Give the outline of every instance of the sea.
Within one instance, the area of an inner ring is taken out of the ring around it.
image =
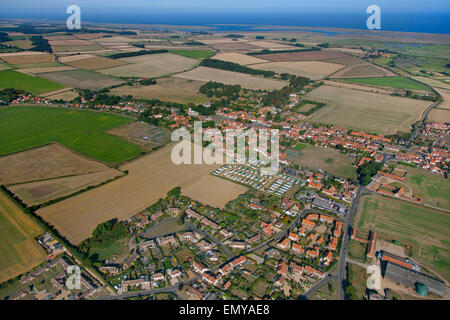
[[[326,28],[330,27],[356,29],[367,29],[366,21],[369,16],[366,12],[356,13],[337,13],[333,12],[325,13],[320,12],[306,13],[196,13],[189,12],[165,13],[155,13],[143,11],[138,12],[126,11],[118,13],[113,11],[104,12],[97,10],[87,9],[82,11],[82,21],[89,22],[126,24],[142,24],[175,25],[181,30],[193,31],[189,26],[195,26],[208,27],[210,31],[239,32],[254,31],[263,26],[265,31],[280,31],[284,29],[269,26],[288,26],[299,27],[292,30],[303,31],[302,27]],[[381,30],[392,31],[450,34],[450,12],[394,12],[381,12]],[[9,12],[0,10],[0,18],[13,18],[46,19],[56,21],[64,21],[68,16],[65,12],[53,13],[36,12],[32,13]],[[315,32],[323,32],[333,36],[333,32],[317,30]]]

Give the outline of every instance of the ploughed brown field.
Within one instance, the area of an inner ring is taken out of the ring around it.
[[[255,57],[267,60],[276,62],[297,61],[308,61],[329,59],[340,58],[344,58],[349,56],[345,54],[337,51],[307,51],[303,52],[297,52],[279,53],[259,55],[253,56]]]
[[[121,220],[127,219],[145,209],[165,196],[167,192],[176,187],[181,187],[182,193],[188,195],[199,202],[216,207],[224,207],[226,203],[234,199],[239,195],[247,191],[245,187],[208,174],[221,165],[175,165],[171,160],[171,152],[174,144],[170,144],[155,152],[124,165],[119,169],[130,171],[127,175],[107,184],[36,211],[42,218],[52,225],[73,244],[78,244],[91,236],[92,232],[97,225],[113,218]]]

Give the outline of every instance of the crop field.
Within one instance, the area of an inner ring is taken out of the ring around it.
[[[324,85],[306,95],[310,99],[327,103],[327,106],[319,110],[310,117],[307,121],[319,123],[332,124],[344,128],[353,129],[382,134],[392,134],[398,131],[410,131],[412,123],[421,119],[422,114],[431,103],[426,101],[391,96],[377,93],[367,92],[345,88],[341,88]]]
[[[123,175],[120,171],[112,168],[107,168],[102,171],[91,173],[65,177],[20,184],[18,184],[6,187],[17,196],[28,206],[36,205],[71,194],[91,186],[95,186],[120,176]]]
[[[264,49],[277,50],[287,50],[291,49],[293,50],[297,49],[297,47],[280,43],[269,41],[261,41],[257,40],[259,41],[254,41],[250,43]]]
[[[199,89],[204,83],[202,82],[173,77],[157,78],[157,84],[149,86],[143,86],[139,85],[133,86],[124,86],[112,89],[111,93],[121,96],[124,95],[131,95],[137,99],[158,99],[162,101],[166,101],[182,103],[203,103],[209,101],[207,97],[199,93]]]
[[[79,155],[59,144],[49,144],[44,146],[35,148],[5,156],[0,157],[0,184],[6,185],[26,182],[53,178],[67,176],[77,175],[101,171],[108,169],[106,165],[83,157]]]
[[[450,90],[438,88],[435,87],[434,89],[442,96],[443,101],[439,105],[438,107],[441,109],[445,109],[450,110]]]
[[[65,64],[66,64],[73,67],[88,70],[95,70],[104,69],[122,66],[128,64],[124,62],[119,60],[111,59],[104,57],[93,57],[91,58],[84,59],[78,60],[74,60],[67,62],[66,60]]]
[[[403,201],[378,195],[362,196],[357,210],[360,215],[358,226],[362,231],[376,231],[380,237],[390,240],[397,240],[412,247],[412,257],[417,259],[427,267],[439,273],[448,280],[450,280],[450,237],[448,231],[448,227],[450,224],[450,216],[446,213],[408,203]]]
[[[174,145],[170,144],[150,154],[124,165],[119,169],[130,171],[127,175],[105,185],[70,198],[39,210],[37,214],[54,226],[73,243],[77,244],[90,237],[92,232],[97,225],[113,218],[126,219],[144,210],[165,196],[168,191],[176,187],[180,187],[183,194],[185,189],[193,185],[203,188],[189,192],[193,198],[207,204],[223,207],[228,202],[234,199],[240,194],[248,190],[243,186],[212,176],[202,180],[206,176],[221,165],[175,165],[171,160],[171,152]],[[206,183],[212,183],[213,187],[206,188],[208,192],[200,192],[207,187],[198,185],[199,181]],[[218,179],[220,182],[210,182]]]
[[[317,61],[297,61],[293,62],[279,62],[265,63],[248,66],[251,68],[272,71],[279,73],[287,73],[299,76],[303,76],[315,80],[322,79],[335,72],[343,68],[343,65],[333,64],[325,62]]]
[[[379,77],[388,77],[395,76],[395,74],[384,68],[370,64],[362,64],[360,65],[356,65],[348,66],[336,73],[331,77],[336,78],[363,78],[368,77],[366,78]]]
[[[199,59],[208,58],[215,54],[215,52],[210,50],[169,50],[169,52],[175,54],[194,59]]]
[[[40,226],[33,221],[14,203],[2,192],[0,192],[0,283],[8,280],[28,271],[46,261],[46,253],[34,238],[40,235],[43,231]]]
[[[49,43],[52,47],[55,46],[81,46],[92,45],[92,43],[90,41],[86,40],[71,38],[66,39],[62,39],[52,40],[54,38],[50,37],[49,38]]]
[[[197,60],[170,53],[163,53],[161,54],[153,54],[121,59],[118,60],[129,64],[123,66],[101,70],[101,73],[114,76],[125,77],[158,77],[184,71],[190,69],[200,62]]]
[[[11,68],[10,66],[5,63],[0,62],[0,71],[7,70]]]
[[[233,41],[234,42],[222,43],[218,43],[210,44],[210,48],[211,47],[216,50],[225,52],[228,51],[244,51],[242,52],[249,51],[260,50],[261,48],[247,42],[243,42]]]
[[[269,61],[265,60],[244,54],[235,52],[229,52],[227,53],[221,53],[217,54],[212,58],[214,59],[231,62],[236,63],[242,65],[248,65],[262,63],[268,62]]]
[[[61,71],[57,72],[45,73],[40,74],[40,76],[50,80],[64,85],[68,87],[86,89],[102,89],[108,87],[118,85],[124,82],[120,79],[102,74],[93,71],[85,70],[70,70],[68,71]]]
[[[345,57],[341,57],[328,59],[325,59],[322,61],[332,63],[345,65],[349,66],[354,65],[360,65],[364,63],[364,61],[350,55],[346,55]]]
[[[30,75],[32,75],[42,73],[56,72],[63,71],[75,70],[75,68],[68,66],[59,66],[55,67],[46,67],[32,68],[28,68],[16,69],[15,71]]]
[[[0,109],[0,156],[55,142],[61,143],[79,153],[110,164],[117,164],[138,156],[142,153],[140,148],[117,137],[106,133],[106,131],[131,121],[130,119],[114,115],[97,112],[38,107],[8,107]]]
[[[96,57],[96,55],[90,54],[81,54],[77,55],[74,55],[62,56],[57,59],[62,63],[66,63],[75,61],[79,60],[83,60]]]
[[[58,100],[71,101],[79,96],[79,95],[76,91],[69,88],[68,89],[70,90],[60,90],[48,93],[44,95],[42,95],[52,100]]]
[[[354,84],[356,83],[347,82],[344,80],[336,80],[338,81],[330,80],[323,80],[324,84],[326,85],[352,89],[365,91],[378,93],[387,94],[391,94],[395,92],[393,89],[377,87],[373,87],[364,85]]]
[[[416,80],[427,84],[433,87],[437,88],[441,88],[445,89],[450,90],[450,84],[445,83],[441,81],[429,78],[423,77],[411,77]]]
[[[313,146],[305,144],[299,144],[296,148],[297,152],[295,154],[294,162],[305,167],[316,170],[321,169],[333,175],[347,178],[356,179],[356,168],[354,167],[350,158],[333,149]]]
[[[446,109],[437,108],[433,108],[428,115],[427,118],[429,121],[438,122],[450,122],[450,110]]]
[[[377,86],[390,87],[398,89],[424,90],[429,91],[428,87],[416,81],[407,78],[399,77],[383,77],[373,78],[367,77],[369,78],[358,78],[346,79],[346,81],[359,84],[364,84]]]
[[[27,92],[34,94],[39,94],[54,91],[64,87],[60,84],[52,81],[38,76],[33,76],[12,70],[5,70],[0,72],[0,88],[10,88],[21,89]]]
[[[11,54],[4,54],[0,55],[0,59],[7,63],[12,65],[21,64],[25,64],[46,63],[50,63],[55,62],[55,58],[53,55],[44,53],[38,53],[32,52],[34,53],[21,52],[23,53]]]
[[[413,190],[413,193],[423,199],[425,204],[450,210],[450,181],[441,175],[432,173],[432,172],[425,170],[413,168],[405,166],[398,167],[407,171],[406,181]]]
[[[255,57],[275,62],[303,61],[307,61],[322,60],[336,58],[343,58],[348,56],[343,53],[336,51],[325,51],[308,51],[302,52],[280,53],[268,54],[253,56]]]
[[[259,77],[241,73],[205,67],[199,67],[193,70],[175,75],[173,77],[205,82],[211,81],[220,82],[226,84],[240,85],[245,88],[259,90],[257,89],[266,90],[280,89],[288,84],[289,82]]]
[[[84,46],[78,45],[64,45],[52,46],[52,48],[53,52],[57,53],[68,52],[74,52],[72,53],[81,52],[85,52],[101,50],[104,49],[100,46],[96,45],[89,44],[91,45],[82,45]]]

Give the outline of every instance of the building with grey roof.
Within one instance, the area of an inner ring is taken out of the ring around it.
[[[385,266],[384,271],[383,277],[390,279],[394,282],[398,283],[411,288],[415,289],[418,283],[421,283],[429,288],[429,292],[445,297],[447,292],[447,288],[445,283],[439,279],[428,275],[421,272],[405,268],[393,263],[388,262]]]

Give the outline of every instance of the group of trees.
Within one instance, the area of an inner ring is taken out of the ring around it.
[[[32,36],[29,38],[31,41],[33,46],[34,47],[29,50],[32,51],[36,51],[52,53],[53,51],[50,45],[48,40],[43,38],[42,36]]]
[[[231,71],[237,72],[254,75],[261,75],[265,77],[273,77],[275,76],[275,72],[255,69],[249,68],[236,63],[230,62],[214,59],[204,59],[200,64],[200,66],[208,67],[213,68]]]
[[[9,38],[8,34],[3,32],[0,32],[0,43],[2,42],[6,42],[11,41],[11,38]]]
[[[0,90],[0,105],[5,105],[9,104],[14,100],[16,99],[21,95],[25,93],[23,90],[18,89],[6,88],[8,89],[4,89]]]
[[[125,52],[114,54],[110,56],[109,57],[113,59],[117,59],[122,58],[132,57],[150,54],[167,53],[168,53],[168,50],[164,49],[161,49],[157,50],[142,50],[135,52]]]
[[[300,52],[319,51],[322,49],[318,47],[311,47],[313,48],[308,48],[291,50],[287,49],[288,50],[272,50],[264,49],[260,51],[252,52],[247,53],[247,55],[253,56],[254,55],[264,55],[268,54],[285,53]],[[303,47],[303,45],[300,46]]]
[[[366,163],[359,167],[357,171],[359,178],[360,182],[363,186],[367,186],[371,181],[372,177],[377,174],[378,171],[382,169],[382,164],[374,161],[371,161]]]
[[[208,97],[213,97],[219,98],[226,97],[232,99],[238,98],[241,90],[241,86],[239,85],[229,85],[221,83],[211,81],[199,87],[199,92],[207,96]]]

